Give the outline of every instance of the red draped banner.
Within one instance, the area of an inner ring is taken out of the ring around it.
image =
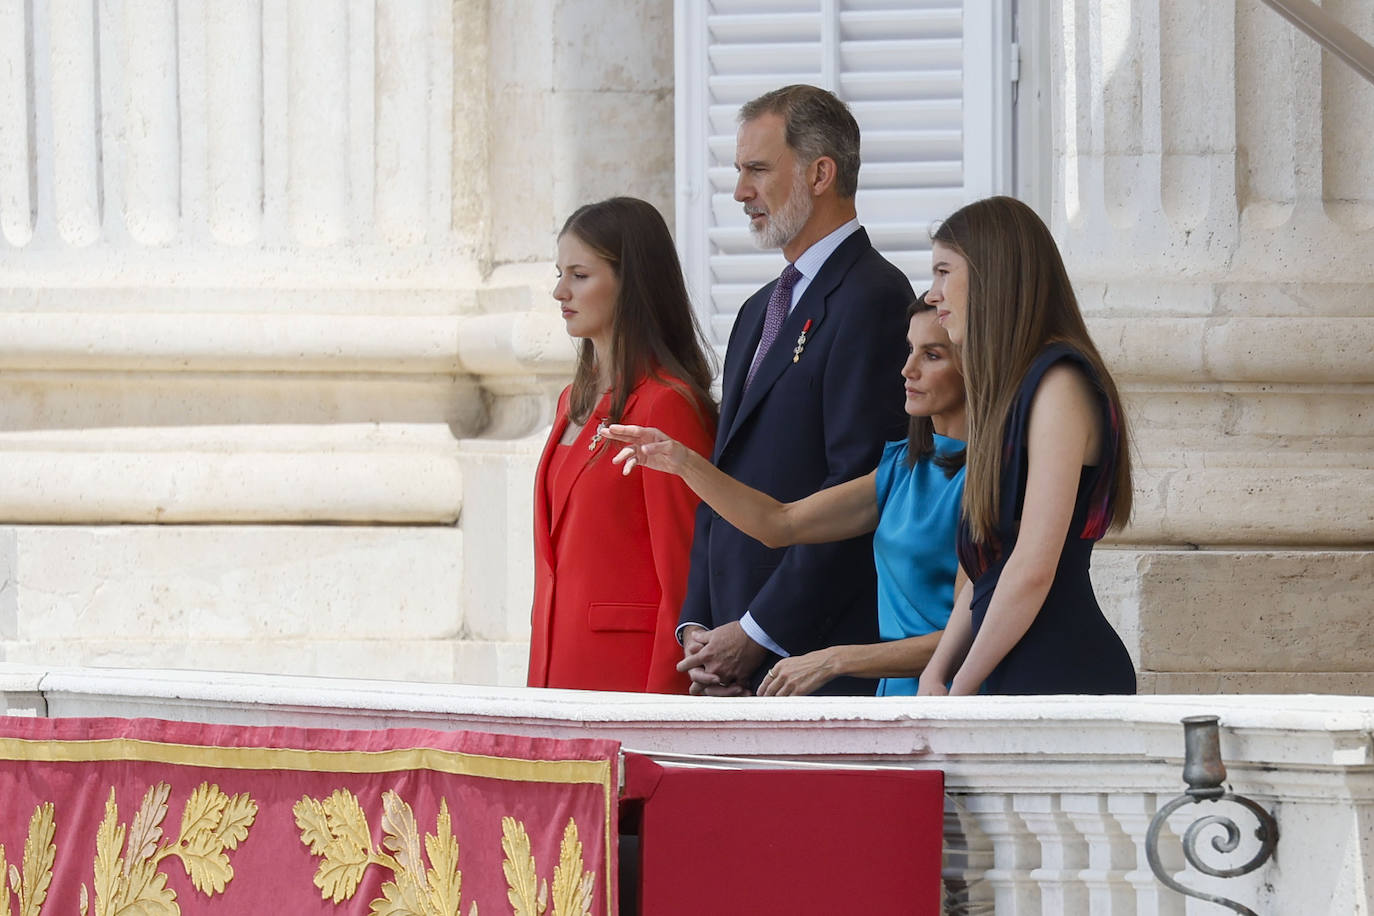
[[[619,747],[615,741],[546,739],[409,729],[362,731],[209,725],[152,720],[0,718],[0,915],[168,916],[199,914],[438,916],[578,916],[616,913],[615,845]]]

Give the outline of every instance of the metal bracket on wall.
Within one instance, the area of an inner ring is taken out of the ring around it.
[[[1197,849],[1202,831],[1212,827],[1220,828],[1225,835],[1213,837],[1212,848],[1220,854],[1233,853],[1240,845],[1241,831],[1231,817],[1215,814],[1201,816],[1186,829],[1182,844],[1184,855],[1190,865],[1203,874],[1223,878],[1237,877],[1255,871],[1273,855],[1278,839],[1278,823],[1269,812],[1249,798],[1231,793],[1222,785],[1227,775],[1220,753],[1217,716],[1204,715],[1186,717],[1182,721],[1185,732],[1185,761],[1183,775],[1189,789],[1156,812],[1146,834],[1146,855],[1152,870],[1162,884],[1182,894],[1221,905],[1246,916],[1256,916],[1254,911],[1236,901],[1183,886],[1164,868],[1159,856],[1159,836],[1170,815],[1183,806],[1192,803],[1228,801],[1241,805],[1253,814],[1258,824],[1254,834],[1260,846],[1250,860],[1238,866],[1227,868],[1214,868],[1201,860]]]

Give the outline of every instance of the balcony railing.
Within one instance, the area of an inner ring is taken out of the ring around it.
[[[1221,748],[1232,788],[1276,814],[1280,832],[1277,853],[1256,873],[1230,880],[1206,877],[1185,866],[1179,836],[1212,802],[1181,809],[1164,832],[1160,857],[1181,883],[1242,902],[1258,913],[1343,916],[1374,910],[1374,832],[1374,698],[1315,696],[1062,697],[725,700],[209,673],[0,667],[0,688],[10,715],[157,717],[211,722],[359,728],[386,727],[462,728],[558,737],[605,736],[652,755],[726,756],[743,766],[772,762],[938,768],[946,773],[945,898],[948,913],[1047,914],[1184,914],[1184,898],[1156,881],[1146,861],[1145,838],[1153,813],[1182,790],[1183,716],[1212,713],[1221,719]],[[1233,816],[1243,834],[1234,859],[1244,861],[1255,849],[1246,811],[1217,812]],[[1206,835],[1198,853],[1223,866]]]

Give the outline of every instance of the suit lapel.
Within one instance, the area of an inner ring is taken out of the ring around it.
[[[727,352],[722,380],[722,400],[718,427],[720,431],[714,457],[718,458],[731,430],[741,402],[744,381],[761,337],[767,302],[777,281],[753,295],[741,308],[739,322],[740,332],[732,337],[733,348]]]
[[[870,246],[866,232],[861,228],[846,238],[824,263],[781,328],[778,337],[760,365],[752,384],[738,395],[738,409],[727,419],[722,410],[722,427],[728,430],[717,449],[717,457],[771,388],[791,365],[796,341],[807,321],[811,321],[808,337],[814,336],[825,317],[828,298],[841,283],[860,254]],[[752,348],[743,354],[742,365],[736,367],[735,386],[741,388],[754,354]],[[762,318],[760,313],[758,328],[750,339],[757,343],[761,336]],[[771,294],[772,285],[766,289]]]
[[[560,440],[568,424],[566,392],[564,397],[560,398],[548,440],[540,459],[536,473],[537,488],[535,504],[535,538],[538,560],[545,562],[551,571],[553,567],[551,511],[553,495],[556,491],[555,482],[549,478],[549,469]]]
[[[612,393],[608,392],[599,402],[576,439],[569,447],[571,451],[560,468],[555,480],[550,481],[550,534],[556,533],[571,494],[580,478],[597,454],[601,453],[600,461],[610,461],[610,448],[603,443],[598,451],[589,448],[596,429],[602,419],[606,419]],[[637,396],[637,390],[631,392],[626,402],[622,418],[628,417]],[[567,417],[565,413],[563,431],[567,425]],[[560,429],[559,438],[563,435]]]

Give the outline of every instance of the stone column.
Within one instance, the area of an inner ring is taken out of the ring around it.
[[[1096,581],[1138,651],[1142,690],[1160,692],[1367,692],[1374,688],[1374,664],[1366,649],[1374,638],[1374,534],[1374,413],[1368,408],[1374,361],[1374,172],[1367,141],[1374,133],[1374,88],[1258,1],[1194,3],[1183,0],[1064,0],[1049,28],[1053,43],[1055,168],[1052,222],[1096,339],[1127,393],[1137,459],[1137,509],[1131,527],[1097,555]],[[1324,5],[1360,34],[1374,35],[1374,10],[1354,0],[1330,0]]]
[[[671,6],[665,2],[489,4],[481,0],[292,0],[203,5],[159,0],[58,0],[0,5],[0,285],[0,659],[53,663],[108,663],[474,681],[523,679],[523,650],[496,652],[526,638],[531,457],[570,367],[571,348],[549,300],[555,230],[572,203],[622,191],[671,202]]]
[[[463,602],[466,624],[460,654],[463,680],[470,683],[524,683],[533,577],[531,520],[533,476],[559,390],[571,380],[574,351],[551,300],[557,230],[577,206],[616,195],[639,196],[656,205],[673,226],[673,5],[667,0],[533,0],[529,2],[487,4],[488,105],[486,143],[486,219],[490,228],[481,257],[486,274],[476,299],[481,316],[468,327],[459,346],[466,364],[481,367],[491,413],[481,435],[458,442],[465,490],[463,529],[480,535],[465,542]]]

